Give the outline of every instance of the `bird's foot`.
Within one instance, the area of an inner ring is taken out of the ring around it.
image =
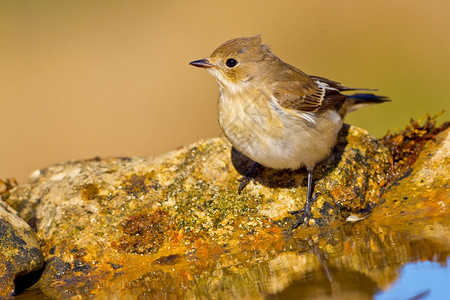
[[[245,187],[249,184],[251,180],[255,178],[260,174],[262,169],[262,165],[258,163],[255,163],[252,167],[244,176],[237,180],[240,182],[238,188],[238,193],[240,194]]]
[[[313,216],[311,209],[312,204],[317,200],[317,197],[321,194],[319,193],[315,193],[310,201],[307,200],[303,208],[299,210],[293,211],[289,211],[290,214],[296,216],[296,220],[294,224],[291,226],[291,230],[293,230],[305,223],[308,227],[309,225],[309,221]]]
[[[291,230],[293,230],[295,229],[304,223],[308,226],[309,226],[309,220],[311,219],[312,215],[311,211],[305,211],[305,209],[300,209],[302,210],[293,211],[289,211],[289,213],[295,216],[296,216],[296,220],[294,224],[291,226]]]

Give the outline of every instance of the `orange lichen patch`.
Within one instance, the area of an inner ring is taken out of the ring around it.
[[[4,258],[2,254],[0,254],[0,297],[3,299],[10,296],[14,290],[14,274],[7,269],[10,269],[7,264],[3,263],[3,262],[7,260]]]
[[[215,243],[211,243],[211,240],[202,239],[198,239],[193,242],[193,249],[194,253],[188,257],[190,261],[195,261],[195,269],[202,272],[206,270],[211,269],[212,265],[217,264],[217,261],[224,252],[226,248],[226,245],[222,245]]]
[[[172,232],[174,226],[174,222],[168,212],[162,210],[158,210],[150,213],[142,213],[132,216],[121,222],[120,226],[124,234],[122,238],[119,241],[110,243],[112,247],[126,253],[134,253],[143,254],[156,253],[158,250],[164,243],[168,237],[168,233]]]
[[[440,116],[443,112],[432,117],[428,114],[417,121],[411,120],[404,130],[398,133],[394,133],[388,132],[382,141],[389,149],[391,153],[390,161],[391,167],[387,180],[392,183],[400,178],[409,175],[410,167],[414,164],[425,145],[429,140],[434,140],[436,135],[449,127],[450,123],[446,122],[439,126],[436,126],[436,118]]]

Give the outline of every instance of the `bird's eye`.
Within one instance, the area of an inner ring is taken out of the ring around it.
[[[236,66],[238,62],[234,58],[231,58],[227,59],[225,63],[227,67],[232,68]]]

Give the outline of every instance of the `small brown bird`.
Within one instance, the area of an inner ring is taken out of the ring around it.
[[[316,76],[309,76],[298,69],[282,61],[270,51],[269,47],[261,43],[261,35],[251,37],[243,37],[230,40],[219,46],[209,58],[193,61],[189,65],[204,68],[210,72],[217,81],[220,91],[218,103],[218,113],[219,123],[225,135],[235,148],[256,162],[255,166],[263,166],[275,169],[297,169],[305,165],[308,172],[307,198],[303,209],[289,213],[300,216],[293,226],[293,230],[303,223],[308,223],[312,215],[311,207],[315,199],[313,195],[313,170],[315,165],[328,156],[337,141],[337,136],[343,124],[343,119],[346,114],[362,106],[389,101],[386,97],[369,94],[361,94],[345,95],[340,92],[368,89],[348,88],[337,82]],[[256,174],[256,167],[252,169],[241,181],[240,190],[248,183],[250,178]]]

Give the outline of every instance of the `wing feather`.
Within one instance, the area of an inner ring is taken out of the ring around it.
[[[338,111],[349,97],[340,92],[361,90],[372,91],[375,89],[353,88],[344,86],[340,83],[329,79],[317,76],[310,76],[290,65],[278,60],[281,65],[279,69],[283,71],[272,84],[272,92],[273,96],[284,109],[291,109],[300,112],[317,113],[330,109]]]
[[[277,83],[273,89],[273,95],[278,101],[281,106],[287,109],[291,109],[303,112],[319,112],[328,109],[338,109],[346,99],[346,96],[341,94],[338,88],[332,87],[326,82],[313,79],[305,74],[299,78],[289,81],[282,81]]]

